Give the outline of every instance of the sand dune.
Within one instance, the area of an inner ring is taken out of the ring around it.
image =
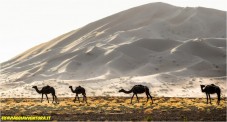
[[[12,91],[27,92],[32,90],[30,87],[35,84],[41,87],[46,84],[52,84],[59,90],[67,88],[68,85],[77,85],[82,84],[86,86],[89,92],[88,94],[104,95],[103,92],[110,92],[115,95],[119,95],[116,90],[122,87],[130,88],[133,84],[141,83],[153,88],[153,92],[160,96],[175,96],[173,92],[179,92],[177,96],[192,96],[201,95],[199,87],[199,83],[212,83],[211,79],[218,79],[214,82],[222,86],[225,86],[226,70],[226,28],[222,25],[226,25],[226,12],[217,10],[199,7],[195,8],[188,7],[182,8],[163,3],[153,3],[144,5],[126,10],[91,23],[85,26],[62,35],[48,42],[36,46],[8,61],[2,63],[1,76],[0,84],[2,89],[1,93],[8,95]],[[199,94],[190,94],[190,90],[183,93],[180,89],[184,89],[181,84],[185,84],[194,79],[198,79],[193,81],[192,85],[187,86],[187,89],[195,90]],[[205,80],[200,82],[201,78]],[[98,88],[98,86],[107,88]],[[7,87],[12,90],[6,90]]]

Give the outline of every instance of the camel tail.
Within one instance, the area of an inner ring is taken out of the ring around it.
[[[53,91],[53,96],[56,98],[54,99],[56,103],[58,103],[58,99],[55,92],[55,88]]]
[[[146,92],[146,93],[150,94],[149,88],[147,87],[145,88]]]

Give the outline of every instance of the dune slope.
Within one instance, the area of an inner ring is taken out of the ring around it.
[[[126,10],[91,23],[85,26],[62,35],[48,42],[44,43],[32,48],[25,52],[1,64],[1,85],[3,92],[7,92],[5,87],[13,88],[18,90],[21,85],[25,87],[36,84],[41,85],[47,84],[50,82],[43,82],[54,79],[58,81],[57,84],[66,85],[72,84],[76,85],[82,80],[88,87],[92,89],[88,82],[90,81],[97,82],[113,82],[108,80],[115,79],[112,84],[119,84],[114,82],[117,78],[120,84],[120,80],[123,77],[129,80],[123,80],[124,84],[136,83],[134,79],[146,80],[146,84],[151,82],[147,80],[163,78],[168,77],[164,82],[172,82],[173,78],[177,81],[180,79],[196,77],[197,78],[203,77],[207,78],[214,77],[226,78],[226,25],[226,12],[217,10],[199,7],[195,8],[187,7],[186,8],[178,7],[163,3],[151,3]],[[152,83],[157,84],[163,81],[155,80],[148,86],[152,86]],[[113,89],[119,89],[120,86],[107,86]],[[187,81],[180,81],[183,83]]]

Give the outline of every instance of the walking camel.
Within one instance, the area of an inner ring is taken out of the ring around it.
[[[217,102],[218,106],[220,103],[220,99],[221,89],[217,86],[213,84],[209,85],[206,85],[208,86],[202,85],[201,86],[201,91],[206,93],[207,103],[208,105],[208,98],[209,96],[210,104],[212,104],[211,101],[211,99],[210,94],[214,94],[217,93],[218,98]]]
[[[80,86],[76,87],[74,91],[72,87],[73,86],[69,86],[69,87],[73,93],[76,93],[75,99],[72,101],[75,103],[77,97],[79,102],[80,102],[78,95],[78,94],[82,94],[83,96],[83,103],[85,101],[87,103],[86,93],[84,88]]]
[[[147,103],[150,97],[152,101],[152,105],[153,104],[153,100],[152,97],[149,92],[149,88],[146,86],[140,85],[136,85],[134,86],[133,87],[131,90],[127,91],[123,89],[119,90],[119,92],[123,92],[127,94],[132,93],[133,91],[133,96],[131,98],[131,103],[132,105],[132,100],[135,94],[137,98],[138,103],[139,102],[139,98],[138,98],[137,94],[140,94],[145,93],[147,97]]]
[[[45,86],[40,90],[36,87],[38,86],[34,86],[31,88],[33,88],[40,94],[42,94],[41,104],[43,100],[43,94],[45,94],[48,101],[49,104],[49,100],[47,94],[50,94],[51,93],[53,97],[53,99],[52,103],[54,103],[54,100],[57,104],[58,103],[57,100],[57,96],[55,94],[55,89],[52,87],[48,85],[46,86]]]

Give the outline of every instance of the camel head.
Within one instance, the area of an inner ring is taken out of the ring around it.
[[[200,85],[202,89],[203,87],[204,89],[205,85]]]
[[[32,88],[34,88],[40,95],[41,91],[38,90],[37,86],[33,86]]]
[[[122,89],[120,90],[118,91],[120,92],[124,92],[126,90]]]
[[[69,88],[72,88],[72,86],[69,86]]]
[[[201,87],[201,91],[204,92],[205,92],[203,88],[206,86],[204,85],[200,85]]]

